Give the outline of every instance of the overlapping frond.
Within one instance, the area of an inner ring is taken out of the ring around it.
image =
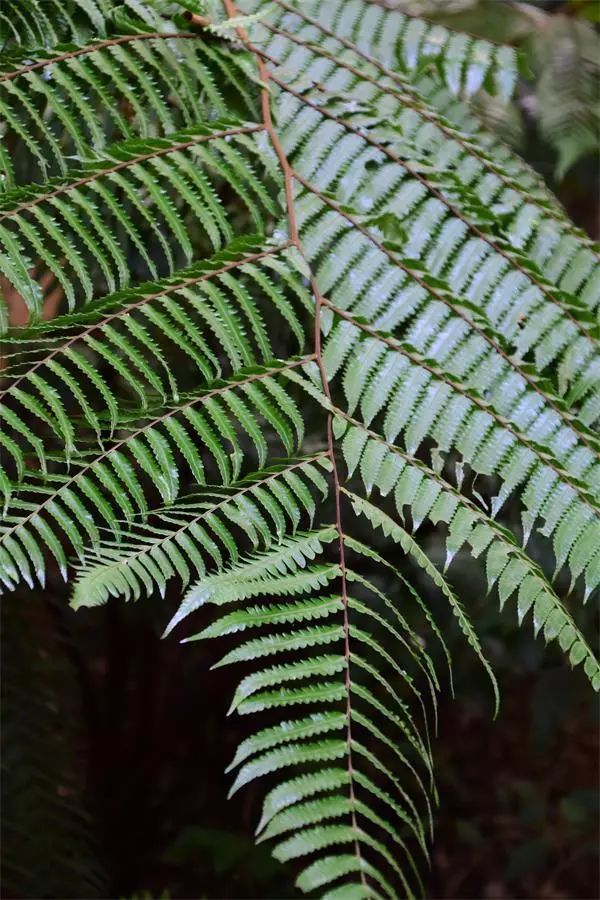
[[[269,781],[258,834],[276,841],[274,855],[296,866],[298,887],[332,898],[420,895],[436,796],[430,743],[450,653],[441,625],[408,577],[409,558],[446,602],[468,644],[496,684],[469,608],[453,587],[451,562],[460,550],[479,560],[502,607],[514,597],[520,624],[531,610],[534,627],[600,688],[600,669],[558,577],[568,568],[574,594],[587,599],[600,582],[600,445],[599,270],[594,246],[570,222],[537,175],[479,125],[467,103],[482,85],[503,99],[515,84],[513,51],[447,31],[364,0],[225,5],[220,27],[210,25],[215,5],[78,0],[47,26],[54,3],[38,1],[40,22],[12,29],[0,79],[0,102],[7,138],[0,217],[0,269],[8,319],[16,301],[27,305],[29,324],[6,332],[2,359],[0,580],[7,589],[60,573],[74,582],[73,606],[95,606],[116,596],[135,600],[169,588],[186,592],[166,631],[196,628],[191,639],[226,638],[229,649],[219,664],[245,665],[230,711],[262,718],[234,756],[235,790],[261,777]],[[441,573],[420,544],[423,522],[446,530],[446,568]],[[551,543],[556,571],[545,571],[525,549],[534,529]],[[63,298],[58,316],[45,322],[48,279]],[[509,499],[522,525],[514,531],[502,517]]]
[[[139,30],[144,27],[154,27],[164,31],[171,17],[188,10],[199,14],[202,10],[200,0],[123,0],[116,3],[111,0],[29,0],[25,6],[20,0],[6,0],[0,11],[0,37],[3,52],[22,47],[34,48],[51,47],[66,42],[85,42],[90,35],[94,37],[104,36],[119,28],[125,31]]]
[[[2,274],[24,299],[34,320],[40,315],[42,303],[39,285],[31,273],[40,256],[64,290],[69,309],[92,301],[100,283],[105,292],[128,287],[133,275],[127,256],[133,251],[139,253],[142,273],[155,276],[158,270],[172,271],[193,260],[193,238],[200,228],[216,250],[234,236],[221,204],[208,175],[215,173],[231,187],[246,207],[256,230],[264,231],[265,211],[273,213],[273,205],[246,153],[256,155],[257,147],[249,137],[261,126],[226,122],[196,127],[167,138],[128,142],[114,146],[101,159],[71,173],[68,178],[50,182],[42,188],[17,188],[5,195],[0,204],[0,230]],[[150,223],[154,241],[149,246],[140,235],[139,226]]]
[[[184,590],[193,576],[204,577],[212,564],[223,566],[226,559],[238,562],[241,533],[248,538],[255,549],[271,546],[295,531],[304,516],[313,524],[316,513],[317,501],[313,495],[316,488],[323,500],[327,494],[327,484],[321,468],[327,469],[326,453],[322,451],[319,455],[260,469],[260,474],[248,476],[217,492],[208,489],[198,496],[185,498],[149,516],[147,525],[133,522],[125,540],[116,541],[112,536],[101,540],[97,550],[87,552],[78,572],[73,601],[74,607],[98,605],[112,595],[136,598],[155,587],[164,592],[167,582],[175,576]],[[267,448],[261,430],[254,429],[257,440],[265,445],[259,445],[260,462],[264,464]]]
[[[19,496],[12,499],[5,513],[0,538],[0,553],[2,557],[2,580],[8,585],[23,578],[31,585],[33,577],[43,580],[44,571],[42,549],[46,544],[66,573],[66,559],[57,535],[66,538],[81,558],[87,541],[94,548],[100,544],[100,532],[95,520],[100,519],[104,527],[120,535],[119,515],[130,521],[136,514],[147,514],[147,494],[156,490],[165,504],[173,503],[178,497],[182,478],[191,476],[196,484],[206,484],[205,465],[209,463],[225,486],[238,477],[244,456],[237,430],[241,424],[251,436],[260,432],[260,421],[266,421],[281,440],[284,452],[293,453],[302,439],[303,425],[297,408],[278,383],[277,377],[300,363],[296,361],[269,367],[255,367],[209,389],[180,399],[180,405],[128,426],[121,425],[119,438],[101,453],[72,463],[72,474],[48,475],[41,481],[31,478],[22,485]],[[262,449],[262,442],[256,437],[254,443],[258,454]],[[145,492],[140,477],[149,483]]]
[[[234,54],[217,53],[211,44],[188,32],[143,32],[108,38],[82,46],[70,45],[60,52],[50,49],[38,51],[34,62],[28,54],[13,55],[0,76],[0,113],[5,122],[4,149],[1,155],[3,191],[14,187],[21,172],[33,173],[36,181],[64,173],[80,160],[84,161],[100,153],[113,143],[130,138],[144,139],[162,137],[200,122],[228,116],[235,112],[247,115],[253,111],[253,98],[248,86],[248,74]]]
[[[291,251],[283,244],[262,249],[253,238],[240,240],[209,260],[168,278],[106,297],[92,315],[62,317],[42,329],[32,329],[4,343],[13,351],[13,361],[2,396],[3,440],[7,455],[12,455],[21,481],[27,455],[37,451],[41,467],[45,459],[39,448],[57,436],[62,440],[67,459],[90,450],[88,445],[77,447],[72,419],[78,415],[93,432],[99,446],[132,420],[131,403],[143,410],[170,399],[175,411],[182,402],[180,395],[196,379],[208,386],[220,376],[274,360],[277,351],[264,319],[267,311],[295,336],[296,350],[302,352],[304,340],[300,317],[308,300],[299,281],[286,271],[285,260]],[[184,371],[173,371],[172,358],[180,352],[188,363]],[[22,420],[25,410],[38,418],[33,429]],[[90,352],[103,361],[102,375],[90,361]],[[261,291],[265,297],[257,303],[251,294]],[[151,351],[155,365],[150,365],[145,354]]]

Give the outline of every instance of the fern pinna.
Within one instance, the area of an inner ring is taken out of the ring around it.
[[[599,465],[600,375],[597,249],[570,221],[537,175],[480,125],[468,105],[481,86],[506,101],[518,77],[515,53],[364,0],[214,2],[146,0],[36,0],[26,16],[18,0],[7,0],[0,15],[3,38],[0,104],[5,130],[0,228],[4,320],[0,564],[3,585],[44,583],[47,570],[73,582],[73,607],[94,606],[114,597],[140,599],[176,580],[184,596],[165,633],[205,606],[217,611],[189,641],[228,637],[221,665],[242,663],[245,669],[229,710],[257,719],[232,761],[233,792],[259,777],[268,784],[257,835],[275,841],[274,856],[297,867],[297,886],[333,898],[421,895],[436,798],[431,746],[438,691],[451,685],[451,658],[442,628],[408,576],[416,570],[432,582],[498,690],[469,613],[472,597],[457,598],[446,570],[461,549],[482,562],[490,591],[553,642],[600,687],[599,666],[576,621],[580,601],[594,592],[600,578]],[[418,530],[424,522],[445,529],[447,555],[443,572],[428,556]],[[557,571],[545,572],[525,548],[534,530],[551,542]],[[568,571],[574,595],[565,600],[554,584]],[[16,305],[27,307],[27,325],[12,327]],[[521,520],[501,518],[509,497]],[[56,316],[48,312],[49,293],[62,299]]]

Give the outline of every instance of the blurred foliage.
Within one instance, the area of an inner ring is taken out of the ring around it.
[[[482,91],[477,99],[476,110],[487,124],[515,146],[535,165],[548,158],[553,159],[554,178],[560,182],[578,162],[590,158],[597,164],[600,147],[600,38],[597,27],[600,22],[600,3],[596,0],[570,0],[566,2],[519,2],[514,0],[389,0],[388,4],[417,15],[423,15],[449,27],[518,47],[524,63],[520,89],[513,102],[506,107]]]
[[[93,822],[86,806],[81,751],[86,722],[81,707],[82,685],[66,647],[55,627],[54,613],[50,600],[40,603],[12,603],[5,606],[2,622],[2,729],[1,752],[2,774],[2,820],[3,896],[46,897],[105,897],[108,887],[105,870],[99,860]]]

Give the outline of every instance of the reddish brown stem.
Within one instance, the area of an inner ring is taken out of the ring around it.
[[[352,758],[352,727],[351,678],[350,670],[351,662],[347,581],[347,571],[345,557],[344,534],[342,524],[340,483],[335,454],[333,434],[333,417],[329,412],[327,422],[328,453],[332,468],[339,550],[339,556],[342,590],[345,668],[347,748],[352,827],[356,836],[358,832]],[[296,218],[293,182],[294,174],[273,123],[268,86],[271,75],[263,59],[249,39],[245,29],[238,27],[236,31],[241,41],[256,56],[259,73],[262,82],[261,99],[263,122],[278,159],[284,179],[289,235],[290,240],[308,264],[299,235]],[[310,280],[315,300],[314,356],[320,373],[324,394],[331,401],[331,393],[321,351],[321,312],[323,298],[313,273]],[[238,14],[233,0],[223,0],[227,14],[230,19]],[[358,837],[354,837],[355,852],[360,864],[362,859]],[[365,875],[361,865],[360,875],[361,881],[366,886]]]

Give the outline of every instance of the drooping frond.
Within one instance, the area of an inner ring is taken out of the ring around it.
[[[414,678],[378,641],[378,632],[385,628],[405,654],[428,672],[429,661],[421,643],[392,602],[379,609],[379,590],[352,570],[314,560],[325,544],[339,538],[335,528],[300,536],[275,550],[245,559],[212,578],[205,578],[189,591],[168,628],[204,605],[224,606],[270,596],[290,598],[283,603],[238,606],[189,640],[206,639],[242,632],[240,645],[231,650],[217,665],[254,661],[253,673],[241,680],[230,709],[243,716],[281,709],[282,724],[261,729],[239,747],[230,769],[238,770],[231,794],[257,778],[277,772],[282,782],[267,795],[259,828],[263,839],[284,836],[273,851],[276,858],[285,861],[339,848],[304,868],[296,882],[303,890],[321,890],[344,874],[356,874],[364,896],[371,896],[366,877],[387,896],[394,893],[388,878],[399,879],[408,897],[421,886],[411,847],[399,835],[406,828],[417,849],[425,855],[430,807],[426,782],[433,774],[430,750],[407,703],[393,686],[398,680],[406,685],[409,695],[419,693]],[[270,658],[291,650],[297,651],[293,664],[281,664]],[[290,767],[309,765],[309,771],[299,779],[288,780]],[[345,596],[330,593],[330,582],[342,575]],[[305,706],[300,718],[287,719],[296,704]],[[385,777],[381,787],[374,780],[374,770]],[[352,643],[351,663],[344,647]]]
[[[366,0],[257,4],[211,4],[94,0],[63,5],[51,23],[54,1],[37,0],[39,22],[15,23],[7,37],[0,86],[6,145],[0,217],[0,271],[7,329],[2,351],[0,581],[8,590],[22,581],[32,586],[57,571],[74,582],[73,607],[179,589],[184,595],[167,628],[200,639],[228,639],[223,664],[245,665],[229,712],[262,717],[233,759],[234,791],[259,778],[268,780],[258,839],[274,839],[274,855],[296,867],[298,887],[335,899],[421,895],[436,795],[431,751],[438,693],[451,682],[451,658],[443,627],[409,575],[416,568],[448,607],[463,637],[498,689],[469,602],[452,586],[454,556],[465,551],[484,569],[491,603],[516,604],[519,625],[527,618],[600,688],[599,664],[578,625],[577,596],[587,599],[600,582],[600,439],[599,269],[595,247],[570,221],[537,175],[479,124],[468,100],[482,85],[502,102],[514,87],[517,65],[513,51],[448,31]],[[423,522],[445,530],[446,567],[440,572],[419,538]],[[540,566],[526,548],[533,531],[548,539],[555,570]],[[25,327],[10,327],[19,302],[28,310]],[[49,290],[60,299],[58,312],[47,321]],[[562,570],[569,572],[574,598],[564,599]]]

